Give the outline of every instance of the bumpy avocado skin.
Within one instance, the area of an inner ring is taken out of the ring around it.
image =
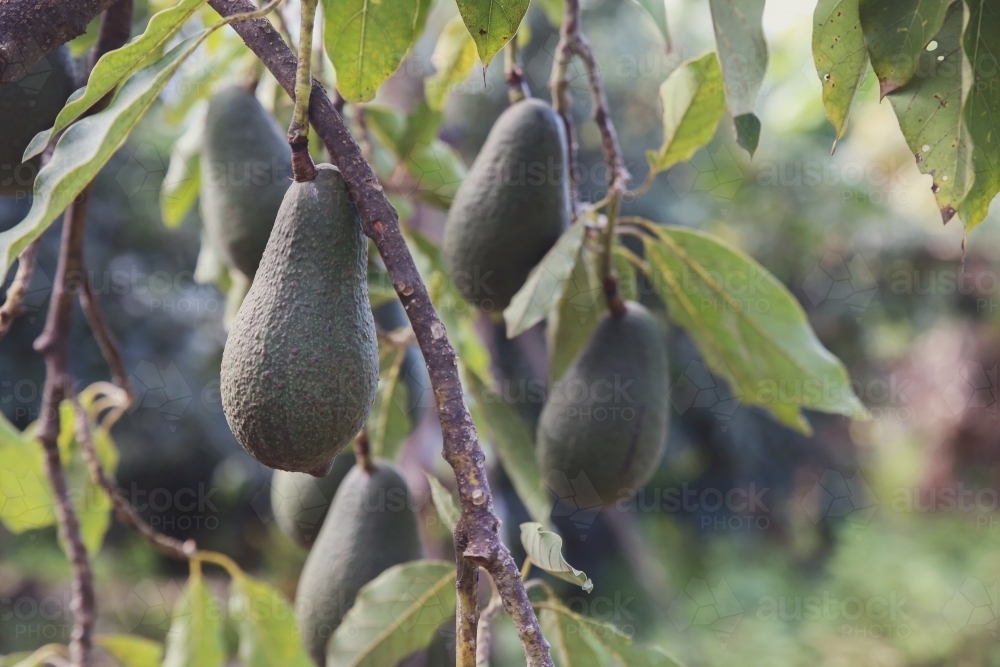
[[[240,444],[261,463],[274,468],[326,476],[336,456],[363,428],[374,402],[378,380],[379,362],[375,328],[367,292],[367,244],[340,172],[331,165],[318,165],[316,180],[292,183],[279,212],[256,278],[233,323],[224,351],[221,367],[221,398],[226,419]]]
[[[377,461],[373,472],[367,472],[359,466],[352,469],[343,481],[300,575],[296,597],[296,615],[306,649],[320,667],[324,667],[327,642],[353,604],[359,590],[389,567],[421,558],[423,553],[411,496],[405,480],[389,462]]]
[[[302,547],[308,549],[314,542],[336,492],[344,478],[354,465],[355,457],[351,454],[343,453],[335,459],[331,472],[323,478],[317,478],[309,474],[276,470],[271,479],[271,506],[276,523],[282,532]]]
[[[663,453],[668,420],[669,368],[663,333],[654,316],[640,304],[629,302],[625,314],[618,319],[606,314],[595,330],[592,338],[553,388],[541,414],[537,432],[537,456],[544,476],[563,474],[572,483],[582,472],[606,505],[629,497],[652,477]]]
[[[406,409],[410,422],[411,432],[421,423],[429,403],[433,404],[431,385],[425,362],[420,350],[415,346],[409,346],[406,351],[400,370],[400,377],[407,391],[407,404]],[[373,312],[376,324],[384,330],[390,332],[410,325],[405,312],[399,300],[393,300],[376,307]]]
[[[444,234],[443,251],[455,285],[467,300],[485,311],[500,312],[506,307],[534,268],[567,227],[570,219],[566,136],[561,120],[547,104],[536,98],[515,103],[500,115],[457,193],[449,212]]]
[[[253,278],[257,270],[285,193],[291,183],[291,153],[287,140],[275,121],[250,92],[238,86],[228,86],[210,97],[205,120],[201,173],[200,205],[203,221],[213,245],[220,253],[226,264]]]
[[[0,90],[0,184],[0,195],[22,197],[30,195],[40,164],[40,157],[36,157],[26,163],[22,163],[22,157],[29,143],[37,133],[52,127],[57,116],[75,87],[74,81],[75,71],[68,47],[63,45],[47,55],[32,67],[24,77]]]

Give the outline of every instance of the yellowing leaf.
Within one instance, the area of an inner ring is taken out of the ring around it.
[[[529,5],[530,0],[457,0],[459,11],[468,30],[476,44],[479,56],[485,68],[492,59],[516,34]]]

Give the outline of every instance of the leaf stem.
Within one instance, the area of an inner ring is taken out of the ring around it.
[[[531,92],[523,76],[523,69],[520,57],[517,34],[508,43],[505,48],[505,78],[507,83],[509,101],[512,105],[527,98],[531,98]]]

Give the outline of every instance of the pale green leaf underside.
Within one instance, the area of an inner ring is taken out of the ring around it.
[[[453,533],[460,517],[460,510],[455,500],[451,494],[440,482],[437,478],[430,474],[425,472],[427,478],[430,486],[432,501],[440,517],[449,530]]]
[[[484,67],[488,65],[494,56],[515,36],[529,5],[529,0],[457,0],[459,11],[469,32],[476,44],[478,53]]]
[[[941,28],[948,6],[952,4],[952,0],[859,0],[859,13],[865,40],[874,70],[878,78],[883,96],[909,82],[916,71],[920,54]]]
[[[652,22],[663,39],[668,51],[671,49],[671,42],[666,13],[665,0],[632,0]]]
[[[200,576],[193,571],[185,587],[182,596],[177,603],[172,614],[173,618],[166,640],[163,667],[219,667],[225,663],[226,655],[223,637],[222,614]]]
[[[603,286],[594,266],[588,259],[586,251],[579,253],[569,278],[563,286],[559,300],[553,307],[548,318],[546,331],[550,360],[550,370],[553,380],[559,380],[572,362],[587,343],[606,309]],[[625,297],[626,292],[620,290]]]
[[[488,392],[486,387],[479,378],[470,373],[465,373],[466,387],[475,399],[476,409],[485,421],[485,427],[492,436],[491,441],[498,456],[519,497],[534,520],[544,525],[549,526],[550,500],[536,461],[533,434],[523,419],[494,392]]]
[[[647,156],[652,170],[658,172],[667,169],[675,164],[689,159],[712,139],[725,109],[726,100],[723,85],[722,71],[716,53],[707,53],[702,57],[682,63],[660,86],[660,97],[663,110],[664,142],[658,151],[648,151]]]
[[[199,196],[201,165],[200,154],[203,132],[203,114],[193,120],[189,127],[174,144],[171,150],[169,166],[161,186],[159,199],[162,219],[165,225],[170,228],[177,228],[194,205]]]
[[[120,634],[97,635],[94,639],[96,644],[112,655],[124,667],[160,667],[164,649],[163,645],[150,639],[136,635]]]
[[[3,262],[2,271],[6,272],[21,251],[44,231],[93,179],[152,105],[173,74],[209,33],[205,31],[178,45],[152,65],[139,71],[123,84],[107,109],[72,124],[60,137],[49,161],[38,173],[34,187],[32,206],[26,217],[12,228],[0,234],[0,252]]]
[[[428,646],[438,628],[455,613],[455,564],[446,562],[422,560],[401,564],[388,569],[360,590],[355,602],[330,640],[327,653],[327,665],[339,667],[392,667],[405,657]]]
[[[764,0],[710,0],[710,4],[721,67],[724,76],[727,102],[732,115],[737,116],[753,113],[756,99],[766,71],[768,55],[762,28]]]
[[[436,71],[433,75],[425,79],[425,94],[428,106],[432,109],[439,110],[444,108],[449,91],[468,77],[475,64],[477,52],[475,43],[460,17],[456,16],[447,23],[438,39],[431,61]]]
[[[962,107],[963,94],[963,56],[961,41],[963,17],[961,4],[955,4],[936,38],[938,45],[934,51],[921,51],[917,72],[906,85],[888,94],[904,137],[922,173],[931,175],[933,191],[944,222],[950,220],[968,191],[972,178],[972,157],[968,131],[965,126]]]
[[[593,588],[593,582],[584,572],[573,567],[564,559],[562,552],[562,539],[558,534],[545,530],[541,524],[536,522],[521,523],[520,530],[521,542],[528,556],[534,565],[559,578],[579,586],[586,592],[590,592]]]
[[[835,129],[838,140],[844,136],[851,107],[865,75],[869,61],[858,11],[858,0],[819,0],[814,15],[812,46],[814,62],[822,85],[823,101],[827,117]]]
[[[327,52],[337,73],[338,90],[349,102],[365,102],[373,99],[379,86],[397,70],[415,39],[415,25],[419,8],[417,0],[323,0],[325,20],[324,41]]]
[[[306,653],[297,626],[294,614],[288,602],[282,594],[269,585],[246,576],[241,576],[231,581],[230,617],[235,621],[239,639],[239,656],[244,667],[312,667],[313,663]]]
[[[75,92],[56,118],[53,128],[38,134],[26,149],[25,160],[42,152],[51,138],[67,127],[126,78],[132,74],[146,61],[157,54],[171,37],[178,31],[206,0],[182,0],[178,4],[155,14],[150,18],[145,31],[122,47],[107,53],[98,61],[88,79],[87,86]]]
[[[508,338],[514,338],[544,319],[561,295],[566,282],[572,272],[584,240],[586,218],[581,218],[565,231],[537,266],[532,270],[525,283],[512,299],[504,313]]]
[[[730,384],[733,396],[741,402],[765,407],[785,424],[807,433],[811,429],[799,409],[804,408],[836,413],[867,419],[867,411],[855,396],[844,365],[823,346],[810,327],[803,309],[790,292],[756,261],[703,233],[686,228],[645,224],[657,237],[645,239],[646,260],[653,285],[668,307],[671,320],[688,331],[711,369]]]
[[[965,52],[972,66],[973,78],[965,106],[965,122],[974,145],[973,158],[975,181],[959,211],[968,229],[975,227],[984,219],[995,196],[1000,190],[1000,66],[1000,15],[995,4],[984,0],[967,0],[969,20],[963,40]]]

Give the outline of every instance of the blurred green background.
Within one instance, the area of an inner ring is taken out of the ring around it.
[[[643,642],[657,643],[689,665],[1000,665],[997,630],[1000,552],[997,310],[1000,306],[1000,223],[997,211],[966,240],[957,222],[942,228],[927,178],[919,174],[887,102],[881,104],[870,74],[852,114],[848,135],[831,155],[834,134],[824,115],[810,50],[812,2],[769,1],[764,22],[772,60],[758,107],[764,130],[753,161],[735,144],[727,123],[708,147],[658,179],[648,195],[626,204],[625,212],[710,231],[754,256],[794,292],[824,344],[844,361],[873,420],[851,423],[837,416],[810,415],[816,434],[809,438],[788,431],[757,410],[743,407],[709,375],[683,331],[670,331],[673,419],[666,458],[652,483],[631,502],[557,517],[568,560],[594,578],[590,595],[557,583],[574,610],[614,624]],[[217,391],[226,295],[192,280],[200,244],[196,210],[175,230],[160,222],[159,191],[173,145],[191,116],[177,113],[196,81],[210,93],[214,70],[222,81],[240,75],[240,56],[223,65],[207,56],[195,61],[100,175],[90,211],[85,256],[141,400],[112,433],[122,452],[118,481],[154,528],[228,554],[291,596],[305,553],[276,531],[268,503],[270,473],[241,450],[225,424]],[[661,142],[658,86],[680,62],[714,47],[707,1],[670,0],[667,4],[674,44],[670,54],[638,8],[624,0],[585,2],[584,29],[594,45],[633,183],[641,183],[647,169],[644,152]],[[69,569],[51,528],[15,536],[0,529],[0,655],[70,639]],[[95,559],[101,628],[163,638],[187,567],[162,558],[118,524]],[[0,346],[0,409],[21,428],[37,417],[44,368],[30,344],[42,329],[60,231],[47,232],[24,315]],[[507,99],[500,62],[483,73],[480,67],[451,95],[441,136],[470,163]],[[379,102],[410,110],[418,100],[437,34],[456,9],[439,0],[409,60],[380,93]],[[485,321],[480,332],[490,345],[498,375],[512,381],[545,376],[543,338],[537,330],[507,342]],[[572,71],[584,200],[601,198],[604,173],[583,70]],[[544,98],[558,33],[535,6],[526,19],[525,74],[533,95]],[[402,463],[421,503],[429,496],[421,468],[444,471],[437,418],[430,414],[407,444]],[[71,370],[86,383],[105,378],[108,371],[79,311],[71,341]],[[510,543],[526,514],[499,469],[493,482]],[[494,665],[519,665],[525,661],[509,623],[500,620]],[[421,204],[409,207],[410,224],[436,237],[444,213]],[[424,506],[428,556],[450,557],[446,536]],[[26,202],[0,199],[0,226],[8,229],[27,212]],[[541,406],[514,401],[529,421]],[[137,29],[155,8],[137,4]]]

